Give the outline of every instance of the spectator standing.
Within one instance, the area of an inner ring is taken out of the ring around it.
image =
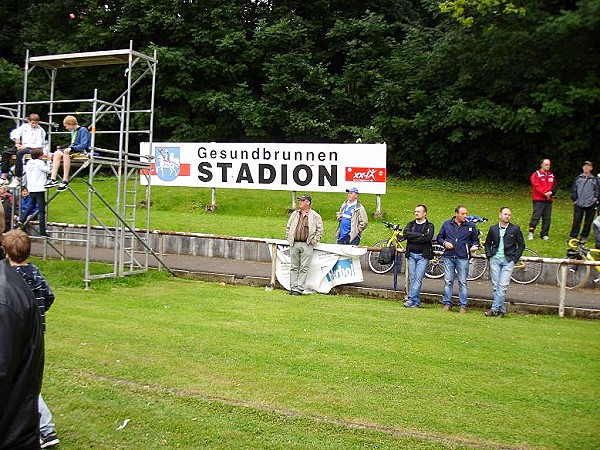
[[[50,188],[58,186],[57,191],[61,192],[67,189],[69,178],[71,163],[71,158],[81,153],[87,153],[91,144],[91,133],[87,128],[79,126],[77,119],[73,115],[69,115],[64,118],[63,123],[64,127],[71,133],[70,145],[63,149],[58,149],[54,152],[51,176],[46,184],[46,188]],[[62,160],[63,166],[63,178],[59,184],[57,178],[58,171]]]
[[[509,286],[514,264],[518,262],[525,248],[525,244],[521,230],[518,226],[510,223],[512,212],[510,208],[506,207],[502,207],[499,212],[499,223],[490,227],[484,245],[486,255],[489,261],[491,278],[494,292],[493,302],[490,310],[484,313],[488,317],[493,316],[502,317],[506,314],[505,301],[505,297]]]
[[[582,168],[583,172],[574,179],[570,192],[570,196],[574,204],[573,222],[570,234],[570,238],[578,238],[582,220],[584,221],[579,240],[583,243],[587,241],[596,212],[600,197],[600,179],[592,174],[593,166],[590,161],[585,161]]]
[[[14,129],[10,134],[10,138],[14,143],[14,147],[7,150],[2,154],[2,159],[0,181],[0,185],[4,185],[8,184],[7,176],[10,169],[11,158],[16,155],[14,173],[15,177],[9,187],[13,188],[18,186],[23,173],[23,157],[30,152],[32,148],[43,148],[46,142],[46,132],[39,124],[40,119],[38,114],[33,113],[28,116],[28,122]]]
[[[0,263],[0,436],[0,449],[31,449],[40,448],[38,400],[43,376],[44,352],[43,338],[38,309],[33,293],[26,283],[9,264],[8,259],[3,259]]]
[[[404,304],[405,307],[413,307],[415,308],[420,306],[420,293],[424,276],[430,261],[433,257],[432,241],[434,233],[434,225],[427,220],[427,206],[420,204],[415,207],[414,214],[415,219],[407,224],[403,231],[403,234],[407,241],[407,246],[409,278],[409,290],[408,297]]]
[[[2,232],[6,232],[12,228],[12,203],[13,199],[11,194],[7,187],[8,186],[0,186],[0,201],[2,204],[2,209],[4,213],[4,222],[0,222],[5,224]]]
[[[29,190],[31,198],[31,203],[28,209],[22,213],[19,219],[18,226],[21,228],[36,206],[38,209],[39,231],[41,236],[48,236],[46,229],[46,206],[45,195],[46,191],[45,184],[47,180],[47,174],[51,171],[46,162],[39,158],[44,154],[41,148],[31,149],[31,160],[27,165],[27,186]]]
[[[540,169],[536,170],[530,177],[530,181],[532,188],[533,211],[529,225],[528,240],[533,240],[535,229],[540,219],[542,220],[542,228],[540,234],[543,240],[549,240],[549,233],[553,200],[557,190],[557,184],[554,174],[550,171],[551,163],[550,159],[543,159],[540,165]]]
[[[3,243],[9,263],[25,281],[35,296],[41,320],[41,329],[44,334],[46,327],[45,314],[50,308],[54,301],[55,297],[50,287],[36,266],[32,263],[26,262],[30,255],[31,243],[29,236],[21,230],[11,230],[3,237]],[[56,446],[60,442],[56,433],[55,426],[52,422],[52,415],[40,393],[38,399],[38,407],[40,415],[39,423],[40,437],[40,444],[42,449]]]
[[[346,189],[347,199],[341,206],[337,214],[338,226],[336,233],[337,243],[343,245],[359,245],[362,233],[368,225],[368,215],[365,208],[358,199],[359,195],[359,191],[355,186],[349,189]]]
[[[290,289],[289,293],[292,295],[301,295],[305,289],[307,275],[313,252],[314,245],[319,242],[323,234],[323,225],[321,216],[312,209],[312,199],[310,195],[305,194],[298,198],[300,202],[300,208],[292,212],[286,227],[286,237],[290,247],[290,258],[291,262],[290,275]]]
[[[470,253],[476,251],[479,247],[478,231],[474,223],[467,221],[467,207],[460,205],[455,208],[455,214],[453,218],[446,220],[443,224],[437,237],[437,242],[445,248],[443,257],[444,271],[444,293],[442,301],[444,310],[449,312],[452,308],[452,293],[455,275],[455,270],[457,275],[459,288],[459,304],[461,313],[466,313],[468,304],[467,295],[467,279],[469,264]]]

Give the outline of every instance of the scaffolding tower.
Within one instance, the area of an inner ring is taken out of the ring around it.
[[[44,105],[48,110],[48,122],[40,122],[47,126],[48,148],[53,149],[53,135],[67,134],[58,130],[59,117],[67,114],[90,117],[91,145],[88,155],[79,160],[80,166],[75,159],[71,179],[80,174],[87,182],[87,198],[81,198],[73,189],[67,188],[87,211],[87,225],[84,231],[71,230],[63,236],[45,239],[45,243],[61,253],[56,243],[60,241],[77,243],[85,246],[85,269],[84,280],[86,288],[93,279],[124,276],[147,271],[150,254],[169,271],[170,270],[150,246],[150,203],[151,193],[150,174],[151,162],[149,157],[139,155],[139,149],[130,148],[130,137],[135,134],[143,135],[146,141],[152,143],[157,59],[155,50],[152,57],[133,50],[133,45],[131,41],[129,49],[40,56],[31,56],[27,50],[25,62],[23,97],[21,102],[0,104],[0,117],[13,119],[17,125],[27,120],[28,110],[35,105]],[[113,101],[100,100],[97,88],[91,98],[77,99],[55,99],[55,88],[59,70],[123,64],[126,84],[121,94]],[[90,265],[93,243],[100,234],[109,241],[114,251],[112,272],[91,274]],[[42,68],[50,79],[49,101],[28,101],[29,74],[36,68]],[[109,199],[94,187],[94,178],[102,168],[109,168],[117,181],[116,196]],[[102,148],[97,145],[97,137],[102,134],[110,134],[115,148]],[[97,211],[100,207],[107,208],[114,220],[114,226],[104,223]],[[147,98],[133,98],[135,87],[138,91],[147,92]],[[49,207],[59,192],[49,194],[47,203]],[[150,87],[140,84],[149,77],[151,81]],[[145,214],[140,218],[137,210],[142,205]],[[142,175],[148,178],[146,183],[140,183]],[[106,121],[111,129],[101,126]],[[131,109],[134,101],[139,109]],[[144,125],[140,130],[133,125]],[[117,120],[107,120],[113,116]]]

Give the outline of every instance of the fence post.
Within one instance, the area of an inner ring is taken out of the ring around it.
[[[271,247],[272,251],[271,252],[272,261],[271,268],[271,276],[270,285],[265,287],[265,290],[270,291],[274,289],[276,277],[276,272],[277,250],[277,244],[272,242]]]
[[[566,290],[566,284],[567,264],[561,264],[560,269],[560,275],[561,281],[560,279],[559,294],[559,300],[558,313],[559,317],[564,317],[565,302]]]

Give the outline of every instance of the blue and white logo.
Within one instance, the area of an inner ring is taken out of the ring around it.
[[[164,181],[172,181],[176,179],[180,172],[180,147],[155,147],[155,170],[158,177]]]
[[[356,273],[352,259],[348,258],[340,258],[336,263],[331,270],[326,276],[328,281],[333,281],[337,279],[352,277],[356,276]]]

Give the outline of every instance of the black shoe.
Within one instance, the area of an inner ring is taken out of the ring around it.
[[[69,183],[69,182],[64,180],[62,181],[61,181],[57,188],[57,192],[61,192],[66,190]]]
[[[58,186],[59,184],[59,182],[55,180],[48,180],[45,184],[44,186],[46,189]]]
[[[490,317],[494,317],[499,315],[497,314],[499,314],[497,310],[489,310],[484,313],[485,316]]]
[[[42,449],[47,448],[53,447],[59,444],[59,439],[56,433],[54,431],[40,437],[40,446]]]
[[[302,293],[298,291],[291,291],[291,295],[302,295]]]

